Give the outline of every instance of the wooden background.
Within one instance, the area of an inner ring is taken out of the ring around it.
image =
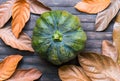
[[[39,0],[42,2],[46,5],[50,7],[53,10],[65,10],[79,17],[81,21],[83,29],[86,31],[88,39],[86,45],[86,47],[84,51],[89,51],[101,53],[101,42],[104,40],[112,40],[112,33],[113,21],[111,22],[108,29],[103,32],[95,32],[95,27],[94,29],[96,14],[92,15],[83,13],[76,10],[74,7],[75,4],[81,0]],[[42,59],[38,56],[38,54],[25,51],[20,51],[12,48],[4,44],[4,43],[0,38],[0,60],[1,60],[5,57],[9,55],[16,54],[20,54],[24,56],[24,57],[20,63],[18,67],[19,68],[34,68],[34,67],[39,69],[43,73],[42,77],[38,80],[36,81],[60,81],[57,71],[59,66],[55,66]],[[31,14],[31,17],[29,21],[26,25],[23,31],[27,33],[31,38],[32,35],[32,31],[35,25],[36,19],[39,18],[39,15],[37,15]],[[66,64],[77,64],[78,66],[77,60],[77,58]],[[11,19],[6,25],[6,26],[10,25],[11,21]],[[7,1],[5,0],[0,0],[0,3]]]

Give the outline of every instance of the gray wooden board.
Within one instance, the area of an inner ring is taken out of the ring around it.
[[[114,22],[113,23],[114,19],[110,24],[109,27],[103,32],[95,32],[95,27],[94,29],[96,14],[92,15],[84,13],[77,11],[73,6],[80,0],[39,0],[54,10],[65,10],[79,17],[81,21],[82,27],[84,29],[87,34],[88,39],[86,45],[86,47],[84,51],[89,51],[101,53],[101,44],[103,40],[108,40],[112,41],[112,30]],[[55,66],[44,60],[40,58],[38,54],[25,51],[20,51],[16,49],[14,49],[8,46],[0,39],[0,60],[1,60],[5,57],[12,54],[20,54],[24,56],[24,57],[20,63],[18,67],[19,68],[32,68],[34,67],[39,69],[43,73],[42,77],[38,80],[36,81],[60,81],[57,71],[60,66]],[[37,15],[31,14],[31,17],[29,21],[26,25],[24,29],[22,30],[25,32],[31,37],[32,35],[32,31],[35,25],[35,22],[38,17],[39,19],[39,15]],[[77,58],[73,60],[65,64],[76,64],[78,65]],[[6,26],[10,25],[11,21],[11,19],[6,25]],[[5,0],[0,0],[0,3],[7,1]]]

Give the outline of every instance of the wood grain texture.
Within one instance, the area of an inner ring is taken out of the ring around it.
[[[86,45],[86,47],[84,51],[94,52],[101,53],[101,48],[102,40],[108,40],[112,41],[112,32],[114,20],[110,23],[109,27],[103,32],[95,32],[95,21],[96,15],[91,15],[77,11],[73,6],[78,2],[80,1],[78,0],[38,0],[42,2],[47,6],[48,6],[54,10],[65,10],[79,17],[81,21],[82,28],[86,31],[88,39]],[[14,49],[4,44],[2,40],[0,38],[0,60],[1,60],[6,56],[17,53],[22,55],[23,56],[24,56],[22,61],[20,63],[19,68],[32,68],[34,67],[39,69],[43,73],[42,77],[38,80],[36,81],[61,81],[58,76],[57,71],[59,66],[55,66],[44,60],[40,58],[38,54],[34,54],[30,52],[24,51],[20,51],[16,49]],[[31,14],[31,16],[29,22],[28,22],[23,30],[25,32],[31,37],[32,35],[32,31],[35,25],[36,19],[39,18],[39,15],[37,15]],[[67,63],[65,64],[77,64],[78,66],[77,58]],[[0,5],[3,2],[7,1],[5,0],[0,0]],[[6,25],[6,26],[10,25],[11,21],[11,19]]]

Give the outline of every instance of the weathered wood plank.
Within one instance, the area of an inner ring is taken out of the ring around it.
[[[0,0],[0,4],[4,3],[4,2],[8,0]]]
[[[75,5],[76,3],[77,5],[77,2],[81,1],[79,0],[37,0],[43,3],[47,6],[54,7],[70,7]],[[8,0],[0,0],[0,4],[1,4],[6,1]]]
[[[96,32],[95,29],[95,23],[87,23],[85,22],[83,23],[84,22],[80,23],[83,25],[81,25],[83,29],[87,32],[91,31],[92,32]],[[104,31],[103,30],[103,34],[105,32],[112,32],[113,30],[113,26],[114,22],[111,22],[109,26],[108,24],[108,28]]]
[[[65,7],[67,8],[63,7],[49,7],[53,10],[65,10],[75,15],[84,14],[85,15],[87,13],[80,12],[73,7]]]
[[[34,65],[30,64],[32,65],[23,64],[18,68],[29,68],[27,67],[31,68],[35,68],[39,69],[42,73],[42,77],[38,80],[35,81],[61,81],[58,76],[57,72],[57,68],[50,69],[52,68],[50,66],[46,67],[45,68],[43,64],[42,67],[39,63],[39,65]],[[55,65],[54,67],[56,67]]]
[[[0,56],[3,55],[7,55],[16,54],[20,54],[24,56],[33,56],[34,54],[34,53],[26,51],[22,51],[12,48],[8,46],[0,46]]]
[[[81,23],[82,28],[86,31],[90,31],[95,32],[95,22],[94,24],[95,20],[95,15],[76,15],[79,16]],[[36,20],[40,17],[37,15],[31,15],[31,17],[29,21],[28,23],[27,21],[27,25],[26,23],[24,30],[33,30],[34,26],[35,28]],[[106,31],[105,29],[105,32],[110,31],[108,32],[112,32],[113,28],[113,26],[114,22],[112,21],[108,27]],[[5,27],[10,25],[11,21],[11,19],[5,26]],[[90,16],[91,16],[91,17],[90,18]],[[90,20],[92,21],[89,21]],[[88,22],[89,22],[89,23],[88,24]]]
[[[103,40],[87,40],[86,44],[86,48],[101,48],[101,44]]]
[[[87,48],[92,48],[90,49],[97,48],[101,48],[101,43],[103,40],[104,39],[97,40],[93,39],[95,40],[87,40],[86,45]],[[4,48],[2,47],[6,48],[8,47],[5,43],[4,45],[4,42],[0,41],[1,43],[0,42],[1,46],[0,44],[1,48],[0,49]],[[1,50],[4,52],[6,52],[6,50]],[[8,50],[9,49],[11,48],[8,48]],[[13,51],[15,50],[10,50]],[[111,41],[111,40],[110,39],[110,41]],[[16,50],[16,52],[17,52],[17,51]],[[10,52],[9,51],[9,53],[10,53]]]
[[[96,15],[77,15],[80,19],[81,22],[94,23],[95,23],[95,21]]]
[[[64,7],[73,6],[78,2],[81,0],[38,0],[40,1],[47,5],[48,6],[52,6],[56,7],[60,6]]]
[[[94,32],[95,32],[95,23],[92,23],[82,22],[81,25],[84,31],[85,30],[87,32],[91,32],[89,31]],[[32,30],[33,30],[34,26],[35,28],[35,23],[36,19],[35,21],[31,22],[33,21],[28,22],[25,27],[24,29],[25,31]],[[104,31],[102,32],[112,32],[113,28],[113,26],[114,22],[111,22],[107,29]],[[29,23],[32,22],[34,24]],[[7,25],[8,25],[8,24],[7,23]]]
[[[80,19],[80,21],[82,22],[82,26],[84,29],[88,30],[86,29],[90,30],[93,30],[94,28],[94,24],[96,15],[85,15],[81,14],[83,15],[77,15]],[[29,21],[27,22],[24,29],[25,29],[28,30],[26,29],[32,30],[35,26],[36,20],[41,16],[37,15],[34,15],[32,14]],[[4,26],[9,26],[11,23],[11,19],[10,21]],[[83,27],[88,27],[86,28]]]
[[[93,52],[101,54],[101,49],[99,48],[90,49],[92,48],[87,48],[83,51],[86,52]]]
[[[112,40],[112,32],[86,32],[87,34],[88,40],[104,40],[102,39],[107,40]]]
[[[80,15],[76,15],[79,17],[81,22],[85,22],[94,23],[95,21],[96,15],[92,15],[86,14],[88,15],[81,14]],[[34,24],[35,21],[41,16],[37,15],[34,15],[32,14],[30,19],[28,23],[32,23],[31,22]],[[32,25],[32,26],[33,26],[34,25]],[[34,22],[33,22],[33,21],[34,21]]]

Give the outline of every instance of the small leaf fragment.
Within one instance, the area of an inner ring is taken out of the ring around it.
[[[2,81],[7,79],[12,76],[12,75],[15,71],[18,63],[22,58],[22,56],[20,55],[11,55],[7,57],[1,62],[0,63],[0,80]]]
[[[116,15],[118,12],[120,8],[120,1],[118,0],[111,0],[111,5],[105,10],[99,13],[98,13],[96,18],[95,25],[96,31],[102,31],[106,29],[111,21]]]
[[[86,75],[82,69],[82,68],[79,67],[75,65],[67,65],[60,67],[58,70],[59,76],[62,81],[91,81]]]
[[[106,40],[105,39],[102,43],[102,54],[111,58],[115,61],[113,62],[117,62],[118,57],[118,53],[116,48],[115,47],[110,41]]]
[[[20,37],[19,36],[19,35],[24,27],[26,22],[29,20],[30,16],[30,7],[29,2],[28,4],[26,0],[17,0],[14,4],[12,10],[12,31],[16,38]]]
[[[0,28],[2,28],[7,22],[11,17],[12,13],[12,7],[15,1],[16,0],[9,0],[0,5]]]
[[[34,68],[30,69],[22,69],[16,70],[16,71],[10,79],[6,80],[7,81],[33,81],[39,79],[42,74],[38,69]]]
[[[44,5],[44,4],[37,0],[27,0],[30,5],[30,9],[31,13],[36,14],[41,14],[45,12],[47,12],[51,10],[50,8]]]
[[[23,33],[21,33],[19,38],[18,39],[14,36],[10,27],[7,27],[0,29],[0,38],[8,45],[12,47],[20,50],[24,50],[34,52],[33,47],[32,49],[31,39],[27,34]]]
[[[80,54],[78,57],[79,62],[82,67],[84,71],[87,75],[92,81],[119,81],[120,79],[120,68],[118,64],[114,62],[111,58],[106,56],[94,53],[82,53],[84,54]]]
[[[109,6],[111,2],[110,0],[83,0],[79,2],[74,6],[74,7],[80,11],[88,13],[93,14],[97,13],[103,10]]]

